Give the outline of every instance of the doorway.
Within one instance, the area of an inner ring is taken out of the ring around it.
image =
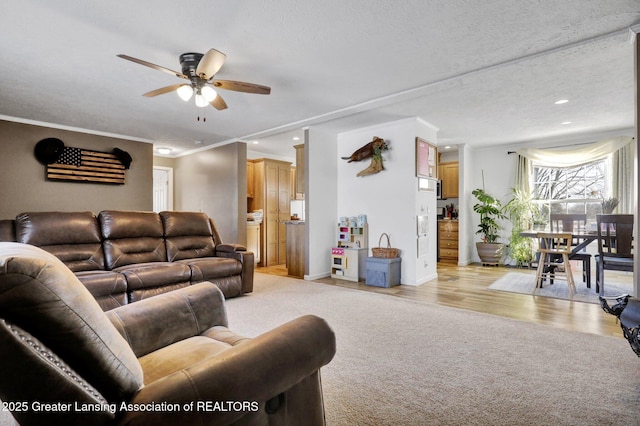
[[[157,212],[173,210],[173,168],[158,166],[153,166],[153,211]]]

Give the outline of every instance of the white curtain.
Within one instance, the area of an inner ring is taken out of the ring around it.
[[[628,144],[621,148],[612,155],[612,196],[618,199],[619,203],[615,212],[621,214],[634,214],[634,208],[633,196],[634,192],[634,166],[635,144]]]
[[[518,155],[516,170],[515,184],[515,188],[519,189],[528,199],[531,195],[531,190],[532,170],[533,168],[529,159],[522,155]]]
[[[533,163],[548,167],[574,167],[589,163],[604,158],[630,143],[634,138],[622,136],[594,143],[587,146],[571,149],[556,149],[524,148],[515,151],[520,155],[525,157],[532,161]]]

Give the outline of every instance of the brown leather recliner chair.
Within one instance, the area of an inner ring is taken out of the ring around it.
[[[228,424],[306,424],[325,424],[319,368],[331,361],[335,353],[335,336],[324,320],[310,315],[301,317],[253,339],[242,338],[228,329],[223,294],[214,284],[204,282],[104,312],[88,291],[62,262],[42,249],[18,243],[0,243],[0,392],[0,398],[20,424],[125,424],[129,425]]]

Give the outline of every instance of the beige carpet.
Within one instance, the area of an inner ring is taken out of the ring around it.
[[[555,279],[552,286],[547,279],[542,288],[536,288],[535,283],[535,274],[531,273],[509,272],[488,287],[489,290],[495,290],[563,299],[570,299],[567,281]],[[595,278],[590,289],[583,283],[576,280],[576,293],[571,300],[592,303],[599,303],[598,295],[595,291]],[[634,294],[632,283],[622,283],[605,281],[604,292],[606,296],[616,296],[622,294]]]
[[[254,293],[227,301],[230,326],[236,332],[254,336],[303,314],[312,313],[325,318],[337,335],[337,353],[333,361],[322,370],[327,425],[634,425],[640,425],[640,361],[624,339],[572,332],[510,319],[329,285],[257,273]]]

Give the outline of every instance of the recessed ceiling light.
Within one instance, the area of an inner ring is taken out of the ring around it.
[[[557,105],[563,104],[568,102],[570,101],[566,99],[562,99],[557,101],[554,103]]]
[[[572,123],[570,121],[566,121],[561,123],[563,125],[567,125]]]
[[[251,143],[255,144],[259,144],[259,141],[255,140]]]
[[[296,136],[292,138],[294,139],[292,140],[296,141],[300,140],[300,138]]]
[[[452,147],[450,146],[445,146],[444,149],[449,149]]]

